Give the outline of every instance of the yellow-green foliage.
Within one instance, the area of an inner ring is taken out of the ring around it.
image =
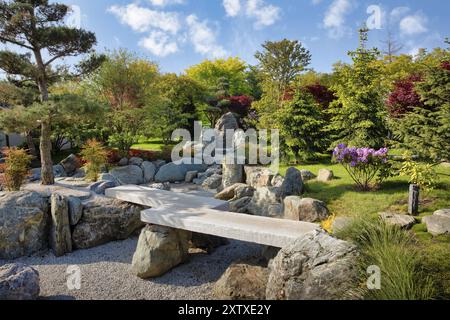
[[[5,157],[5,163],[3,167],[4,174],[2,183],[6,190],[11,191],[19,191],[28,173],[30,164],[32,159],[31,155],[27,154],[26,150],[14,148],[6,148],[2,150]]]
[[[426,190],[433,190],[438,182],[438,177],[433,165],[432,164],[420,163],[413,161],[411,156],[409,153],[405,153],[403,157],[407,161],[405,161],[400,169],[400,174],[404,175],[409,177],[409,182],[418,185]]]
[[[97,180],[102,168],[107,162],[107,152],[101,143],[95,140],[89,140],[83,147],[81,153],[82,158],[86,163],[85,168],[86,166],[86,179],[96,182]]]

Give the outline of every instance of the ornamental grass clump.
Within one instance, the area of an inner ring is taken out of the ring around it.
[[[29,167],[33,158],[32,156],[28,154],[26,150],[22,149],[14,148],[4,148],[2,151],[5,158],[5,162],[1,168],[3,172],[2,177],[2,184],[4,188],[8,191],[19,191],[29,172]]]
[[[101,171],[102,167],[105,166],[108,160],[108,152],[101,143],[95,140],[89,140],[83,147],[82,152],[81,150],[81,155],[83,159],[86,163],[85,168],[86,166],[86,179],[96,182]]]
[[[361,191],[369,191],[373,187],[372,182],[380,171],[387,166],[388,158],[388,149],[384,148],[377,150],[370,148],[360,148],[348,147],[344,144],[339,144],[334,151],[333,156],[338,163],[342,164],[345,169]]]

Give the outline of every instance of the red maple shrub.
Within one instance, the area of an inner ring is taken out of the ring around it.
[[[388,111],[392,117],[396,118],[401,117],[415,108],[421,106],[422,104],[420,96],[417,92],[415,87],[416,83],[420,82],[424,79],[419,75],[413,75],[405,79],[397,81],[395,84],[394,90],[391,92],[386,103]]]
[[[313,96],[315,100],[321,107],[324,110],[328,109],[329,105],[336,99],[336,97],[332,91],[326,86],[317,83],[315,84],[306,86],[305,89]]]

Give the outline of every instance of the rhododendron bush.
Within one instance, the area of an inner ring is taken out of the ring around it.
[[[377,175],[383,168],[387,166],[388,154],[388,149],[384,148],[377,150],[369,148],[349,148],[344,144],[340,144],[335,148],[333,155],[335,160],[343,166],[357,185],[358,188],[363,191],[367,191],[371,189],[372,185],[371,184]]]

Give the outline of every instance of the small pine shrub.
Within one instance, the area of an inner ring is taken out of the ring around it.
[[[1,168],[3,172],[2,177],[2,186],[8,191],[19,191],[24,181],[27,176],[29,171],[29,167],[33,157],[27,153],[25,149],[11,148],[6,148],[2,150],[5,158],[5,162]]]
[[[104,147],[100,141],[94,140],[88,140],[82,149],[81,154],[83,161],[87,164],[85,165],[86,171],[86,179],[92,181],[97,181],[98,177],[101,172],[102,167],[105,166],[108,160],[108,151]]]

